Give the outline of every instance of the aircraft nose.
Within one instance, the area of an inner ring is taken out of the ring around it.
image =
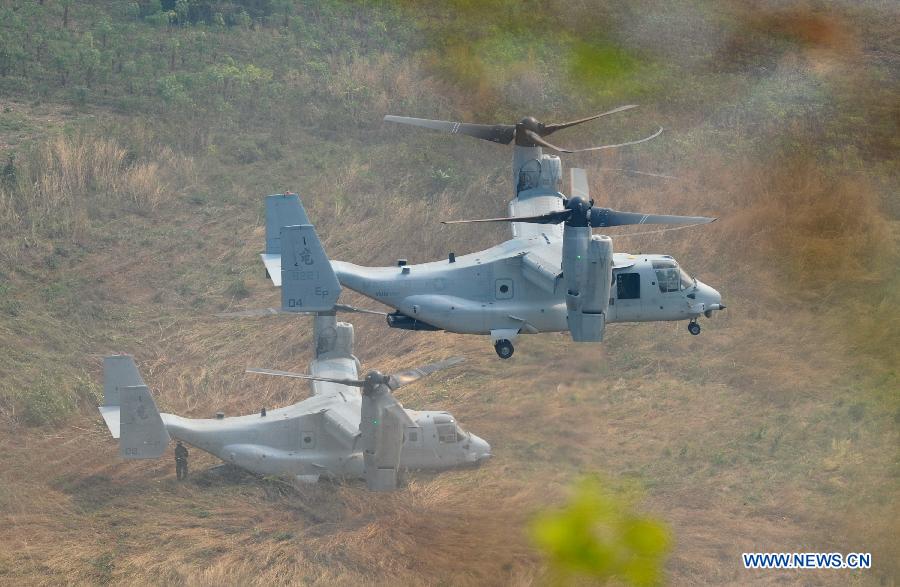
[[[470,444],[470,454],[475,462],[479,464],[492,457],[491,448],[488,442],[481,438],[473,434],[472,433]]]
[[[715,310],[723,310],[727,307],[722,302],[722,295],[715,289],[708,285],[698,281],[697,299],[703,302],[708,312]]]

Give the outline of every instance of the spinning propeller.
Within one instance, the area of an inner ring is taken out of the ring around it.
[[[596,228],[617,226],[651,224],[702,224],[714,222],[717,218],[651,214],[615,211],[609,208],[595,207],[589,193],[585,169],[571,168],[571,198],[563,198],[563,209],[538,215],[517,217],[506,217],[478,219],[442,221],[443,224],[479,223],[490,222],[518,222],[540,224],[557,224],[565,222],[567,226]]]
[[[623,143],[603,145],[580,149],[570,149],[553,145],[543,138],[557,131],[636,107],[636,105],[625,105],[603,113],[569,122],[553,124],[545,124],[532,117],[525,117],[515,124],[488,125],[424,119],[389,115],[384,117],[385,121],[422,127],[454,134],[462,134],[501,144],[508,144],[514,141],[517,146],[528,147],[544,147],[560,153],[573,153],[616,148],[642,143],[654,139],[664,131],[661,127],[649,137]]]
[[[442,221],[443,224],[481,223],[490,222],[518,222],[540,224],[558,224],[564,222],[569,226],[578,227],[589,226],[593,228],[631,225],[654,224],[703,224],[713,222],[717,218],[650,214],[617,211],[608,208],[594,207],[592,201],[586,200],[579,196],[563,199],[564,209],[534,216]]]
[[[464,361],[464,357],[453,357],[446,360],[430,364],[417,368],[386,375],[377,370],[369,371],[364,379],[333,378],[285,371],[255,368],[248,368],[246,372],[261,374],[328,382],[362,388],[364,394],[371,393],[378,385],[386,385],[392,392],[423,377],[458,364]]]
[[[278,308],[270,308],[255,309],[233,312],[220,313],[214,314],[218,317],[232,318],[247,317],[256,317],[281,314],[296,315],[316,315],[323,314],[323,312],[305,312],[289,311]],[[387,316],[386,312],[361,308],[343,304],[334,304],[333,311],[338,312],[357,313]]]
[[[266,369],[250,368],[246,372],[328,382],[361,388],[362,399],[359,425],[364,464],[364,475],[368,488],[375,491],[389,491],[397,488],[397,476],[404,437],[404,431],[407,426],[417,426],[393,395],[393,391],[431,374],[463,362],[464,357],[454,357],[449,359],[420,367],[388,375],[376,370],[369,371],[363,379],[335,378]]]

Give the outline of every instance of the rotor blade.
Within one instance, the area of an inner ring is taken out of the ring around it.
[[[636,170],[624,168],[618,168],[602,167],[597,169],[601,171],[611,171],[618,172],[635,175],[639,175],[659,178],[670,179],[679,179],[678,177],[670,175],[638,171]]]
[[[554,145],[544,140],[541,136],[534,132],[526,129],[523,133],[535,144],[540,145],[546,148],[562,153],[574,153],[575,151],[568,149],[562,148]]]
[[[663,133],[663,128],[661,126],[656,132],[649,136],[638,140],[623,143],[604,145],[580,149],[570,150],[564,150],[561,152],[573,153],[593,151],[616,148],[638,144],[649,141],[659,136]]]
[[[695,217],[671,215],[659,215],[617,211],[605,208],[591,208],[590,225],[594,227],[602,227],[649,224],[703,224],[713,222],[717,218],[703,217]]]
[[[368,314],[386,316],[387,314],[386,312],[367,309],[357,307],[343,304],[335,304],[334,310],[342,312]]]
[[[540,215],[521,217],[507,217],[483,219],[458,220],[442,221],[442,224],[484,223],[489,222],[518,222],[540,224],[556,224],[566,221],[571,214],[571,210],[566,209],[547,213]]]
[[[290,312],[284,311],[279,308],[271,308],[253,309],[234,312],[216,313],[214,316],[228,318],[243,317],[256,317],[281,314],[298,314],[298,312]]]
[[[344,379],[323,377],[284,371],[256,368],[248,368],[245,372],[252,373],[301,379],[308,380],[321,381],[335,383],[348,386],[363,387],[366,382],[362,380]]]
[[[549,124],[544,126],[543,136],[546,136],[556,131],[587,122],[605,116],[631,109],[637,107],[637,105],[625,105],[606,112],[588,117],[573,121],[555,124]]]
[[[258,317],[283,314],[290,315],[311,315],[322,314],[326,312],[303,312],[289,311],[278,308],[273,308],[269,308],[245,310],[234,312],[218,313],[214,316],[228,318],[253,317]],[[334,304],[333,311],[369,314],[385,316],[386,312],[371,310],[343,304]]]
[[[514,138],[515,125],[487,125],[425,119],[388,115],[384,117],[384,121],[422,127],[454,134],[462,134],[485,140],[502,144],[509,144]]]
[[[446,360],[427,365],[414,369],[404,371],[390,375],[388,381],[388,385],[392,391],[401,387],[416,381],[421,378],[441,370],[445,369],[463,362],[466,358],[457,356]]]
[[[571,196],[574,197],[578,196],[588,201],[590,201],[589,189],[586,170],[579,168],[570,168],[570,172]]]

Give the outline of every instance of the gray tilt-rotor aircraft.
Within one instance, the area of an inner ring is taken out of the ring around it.
[[[714,218],[623,212],[593,205],[584,169],[571,169],[571,195],[560,193],[562,168],[559,156],[542,153],[544,148],[564,153],[599,150],[638,144],[659,136],[661,129],[649,137],[626,143],[575,150],[558,147],[543,139],[553,132],[634,107],[624,106],[602,114],[562,124],[543,124],[529,117],[514,125],[486,125],[386,116],[384,120],[469,136],[503,144],[514,143],[513,168],[516,195],[509,204],[509,217],[445,222],[510,222],[513,238],[486,250],[456,257],[452,252],[446,260],[410,265],[403,260],[390,267],[364,267],[347,262],[329,261],[296,194],[275,195],[266,197],[266,251],[262,256],[268,275],[282,290],[282,312],[316,311],[333,307],[343,285],[396,310],[386,316],[390,327],[412,330],[443,330],[459,333],[490,335],[498,355],[505,360],[512,356],[517,335],[568,330],[575,342],[602,341],[607,323],[688,320],[690,334],[700,334],[699,316],[725,309],[718,291],[687,274],[670,255],[614,253],[610,236],[592,234],[592,228],[652,224],[692,225],[713,222]]]
[[[459,357],[389,376],[373,370],[359,380],[359,362],[353,354],[353,326],[336,320],[333,312],[315,317],[316,355],[310,366],[311,375],[252,368],[249,372],[311,380],[313,396],[291,406],[243,416],[208,419],[190,419],[159,412],[131,356],[117,355],[104,358],[104,401],[100,409],[112,437],[120,439],[120,455],[126,459],[160,458],[172,436],[218,457],[224,461],[257,474],[295,475],[299,480],[313,482],[321,476],[336,478],[364,478],[370,490],[383,491],[396,489],[400,470],[437,470],[477,466],[491,456],[489,443],[461,428],[449,412],[405,410],[391,392],[425,376],[463,361]]]

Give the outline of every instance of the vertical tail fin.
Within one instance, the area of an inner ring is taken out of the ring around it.
[[[281,236],[281,227],[309,224],[309,219],[297,194],[285,194],[281,195],[268,195],[265,200],[266,210],[266,254],[278,254],[282,253]]]
[[[286,311],[311,312],[326,312],[332,310],[341,292],[341,286],[312,225],[306,224],[295,226],[284,226],[281,230],[281,261],[282,309]]]
[[[120,421],[121,389],[125,387],[146,385],[143,380],[132,357],[128,355],[112,355],[104,358],[104,391],[103,404],[99,409],[113,438],[120,438]]]
[[[121,424],[120,455],[126,459],[138,459],[157,458],[164,453],[170,438],[160,415],[147,387],[143,385],[124,387],[120,389],[121,408],[120,417]]]
[[[128,459],[161,457],[170,438],[161,417],[132,357],[128,355],[115,355],[104,358],[104,393],[103,404],[99,409],[112,436],[120,439],[120,455]]]
[[[261,256],[266,269],[266,276],[272,279],[274,286],[281,286],[281,256],[282,250],[281,229],[286,226],[291,226],[309,224],[309,220],[298,195],[294,194],[268,195],[265,200],[266,216],[266,250]]]

